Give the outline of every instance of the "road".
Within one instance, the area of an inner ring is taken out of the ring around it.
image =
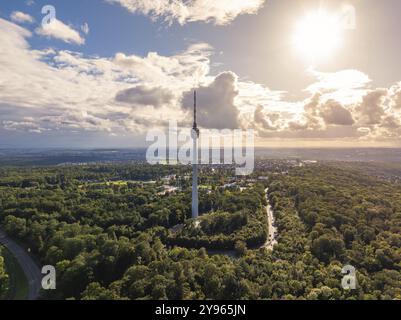
[[[273,250],[275,244],[277,244],[277,240],[276,238],[277,232],[277,228],[275,225],[275,221],[273,213],[273,211],[269,202],[268,193],[268,188],[265,189],[265,190],[267,202],[266,210],[268,223],[268,237],[265,243],[262,247],[268,250]]]
[[[26,251],[14,241],[10,238],[0,229],[0,243],[8,249],[16,259],[23,271],[27,279],[28,283],[28,300],[34,300],[38,299],[41,286],[41,282],[42,276],[40,270],[36,264]]]

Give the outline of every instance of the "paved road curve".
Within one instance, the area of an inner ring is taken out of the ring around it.
[[[34,300],[38,299],[39,295],[39,291],[41,287],[41,282],[42,276],[38,267],[36,264],[25,250],[10,238],[0,229],[0,243],[8,249],[16,259],[21,267],[28,281],[28,300]]]

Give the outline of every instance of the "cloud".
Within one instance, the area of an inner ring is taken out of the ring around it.
[[[315,139],[352,138],[357,138],[361,135],[353,125],[355,124],[351,111],[337,101],[333,100],[324,100],[322,93],[315,93],[305,101],[302,113],[297,113],[283,117],[283,114],[275,114],[274,122],[268,122],[277,124],[268,131],[259,129],[262,137],[273,137],[287,139]],[[260,111],[255,112],[255,122],[259,124],[257,113]]]
[[[388,115],[384,117],[382,121],[382,126],[383,128],[392,129],[397,129],[401,128],[401,118],[396,116],[397,115]]]
[[[329,100],[321,106],[320,114],[323,119],[327,125],[336,125],[349,126],[354,124],[354,120],[352,116],[351,112],[344,107],[338,102],[333,100]]]
[[[281,129],[283,125],[283,115],[279,113],[266,113],[264,107],[260,105],[258,105],[255,110],[254,115],[254,121],[258,130],[265,131],[277,131]]]
[[[337,101],[333,100],[322,101],[322,95],[316,92],[309,100],[305,105],[304,110],[303,116],[304,120],[299,123],[291,123],[290,128],[297,130],[309,129],[310,130],[322,130],[332,125],[339,126],[351,126],[355,123],[351,112],[342,105]]]
[[[118,92],[116,96],[116,101],[126,103],[133,105],[148,106],[152,106],[156,108],[169,104],[173,100],[174,96],[170,90],[159,87],[155,88],[149,88],[145,86],[141,85],[136,87],[131,88]]]
[[[181,52],[168,56],[153,52],[143,56],[118,53],[110,57],[100,57],[86,56],[82,53],[55,49],[33,50],[27,42],[32,35],[30,31],[12,22],[0,19],[0,127],[2,134],[7,130],[12,134],[24,133],[28,136],[39,135],[56,139],[74,136],[74,141],[89,134],[94,140],[96,135],[117,137],[123,141],[132,141],[131,137],[142,137],[149,128],[165,128],[170,118],[187,125],[192,121],[193,89],[194,83],[198,83],[198,119],[201,127],[218,129],[231,128],[254,128],[261,141],[291,141],[295,145],[305,140],[322,141],[339,141],[357,144],[362,141],[374,141],[398,144],[401,133],[401,83],[397,83],[389,88],[371,88],[369,77],[361,73],[348,83],[349,87],[337,85],[337,76],[326,73],[318,78],[314,87],[320,90],[311,90],[307,99],[298,101],[287,101],[284,92],[271,90],[267,86],[239,78],[234,72],[227,71],[217,75],[211,74],[210,67],[213,48],[204,43],[193,44]]]
[[[322,141],[329,140],[344,143],[351,143],[355,144],[364,143],[385,143],[398,144],[401,133],[401,110],[397,109],[397,102],[398,84],[388,89],[365,89],[366,93],[362,96],[361,101],[352,103],[345,105],[333,99],[327,99],[327,95],[320,93],[316,93],[305,101],[303,112],[294,114],[284,122],[279,122],[281,126],[276,126],[275,131],[270,131],[258,129],[260,136],[264,138],[279,139],[307,140]],[[255,112],[255,123],[258,123],[257,118]],[[279,115],[283,118],[283,114]]]
[[[371,91],[365,96],[360,104],[356,106],[357,117],[360,124],[367,125],[375,125],[380,124],[385,114],[385,108],[384,104],[385,100],[384,100],[388,92],[386,89],[377,89],[372,91]]]
[[[20,23],[32,23],[34,22],[34,18],[28,14],[18,11],[14,11],[10,16],[10,17],[13,22]]]
[[[304,108],[304,113],[303,115],[305,119],[305,123],[307,128],[313,130],[319,130],[323,128],[324,124],[323,120],[320,115],[320,110],[321,94],[317,93],[315,93],[306,104]]]
[[[390,88],[389,93],[390,94],[393,101],[393,108],[397,110],[401,110],[401,83],[398,83]]]
[[[344,89],[356,89],[365,88],[367,84],[371,83],[369,76],[357,70],[349,69],[331,73],[327,73],[321,72],[314,70],[309,71],[312,75],[316,77],[318,81],[307,88],[308,91],[313,92],[320,91],[318,92],[332,91]]]
[[[40,133],[46,130],[46,129],[39,127],[37,123],[34,122],[36,121],[31,121],[28,119],[24,120],[26,121],[3,121],[3,126],[6,130],[17,131],[25,131],[31,133]]]
[[[244,14],[256,14],[263,5],[266,0],[220,0],[216,1],[204,0],[155,0],[151,1],[145,0],[106,0],[107,2],[119,4],[128,10],[133,13],[140,13],[149,16],[153,19],[157,19],[161,18],[169,23],[176,21],[182,25],[187,23],[196,21],[211,22],[217,25],[225,25],[231,22],[238,16]]]
[[[76,45],[81,45],[85,44],[85,39],[81,36],[79,32],[72,28],[72,27],[65,24],[61,21],[57,19],[53,19],[50,23],[43,24],[34,31],[38,34],[45,37],[58,39],[63,41],[67,43],[78,44]]]
[[[90,31],[90,29],[88,23],[84,23],[81,27],[81,31],[85,34],[88,35]]]
[[[193,82],[205,80],[210,71],[210,61],[209,59],[212,49],[209,44],[202,43],[192,45],[183,52],[173,56],[162,56],[155,52],[148,53],[146,57],[141,57],[134,55],[127,55],[123,53],[116,54],[113,61],[116,66],[123,69],[127,72],[147,82],[152,87],[160,86],[166,88],[173,88],[173,91],[177,91],[182,92],[193,86]]]
[[[234,101],[238,94],[237,84],[238,78],[233,72],[223,72],[216,77],[209,85],[197,88],[197,94],[199,101],[197,110],[198,118],[198,124],[202,127],[210,129],[235,129],[239,127],[239,121],[238,117],[239,113]],[[190,91],[185,93],[183,98],[182,105],[184,109],[192,111],[193,105],[193,92]]]
[[[31,35],[29,31],[11,22],[0,19],[0,37],[2,41],[0,48],[0,112],[3,128],[15,131],[25,131],[28,122],[40,129],[34,132],[62,132],[69,133],[86,131],[105,132],[122,136],[133,133],[142,134],[151,127],[164,127],[168,118],[183,122],[187,115],[183,113],[180,105],[182,94],[192,88],[195,73],[201,83],[210,81],[209,70],[211,47],[202,43],[191,45],[188,49],[171,56],[163,56],[153,52],[144,57],[119,53],[112,57],[86,57],[82,53],[63,50],[32,50],[27,41]],[[133,105],[140,106],[149,104],[158,108],[157,112],[152,108],[132,108]],[[26,116],[32,120],[27,121]]]
[[[312,94],[317,93],[321,93],[325,99],[333,99],[345,104],[352,104],[359,100],[366,94],[368,85],[372,82],[368,75],[360,71],[352,69],[348,69],[330,73],[321,72],[314,70],[309,70],[309,72],[316,80],[315,82],[307,87],[306,91]]]

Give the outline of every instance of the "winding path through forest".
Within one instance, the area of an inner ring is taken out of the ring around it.
[[[265,243],[262,247],[268,250],[273,250],[275,244],[277,244],[277,238],[276,240],[277,232],[277,228],[275,225],[275,220],[272,208],[270,204],[269,198],[268,195],[268,188],[266,188],[265,191],[267,203],[266,207],[265,207],[267,215],[268,231],[268,237]]]
[[[27,300],[34,300],[38,299],[41,285],[41,280],[42,276],[38,267],[31,257],[29,255],[23,248],[10,238],[0,228],[0,244],[7,248],[15,258],[23,271],[28,282],[28,293]]]

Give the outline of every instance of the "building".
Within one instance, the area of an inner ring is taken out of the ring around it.
[[[198,152],[198,141],[200,132],[197,126],[197,109],[196,111],[197,106],[196,91],[194,91],[194,121],[192,130],[191,134],[193,141],[193,159],[192,166],[193,172],[192,195],[192,218],[197,219],[199,215],[198,192],[198,159],[199,161]]]

